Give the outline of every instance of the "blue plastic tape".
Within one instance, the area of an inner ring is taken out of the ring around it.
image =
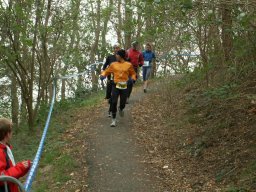
[[[31,188],[33,180],[34,179],[41,155],[44,147],[44,144],[46,136],[48,130],[51,117],[53,109],[53,108],[55,101],[56,87],[56,83],[54,80],[53,85],[53,96],[51,102],[50,108],[47,119],[44,130],[39,146],[35,157],[33,161],[32,166],[30,170],[24,187],[26,192],[29,192]]]
[[[66,76],[62,77],[59,77],[53,81],[53,96],[51,102],[50,108],[48,114],[48,116],[46,122],[41,140],[35,157],[33,161],[32,166],[27,177],[24,187],[26,192],[29,192],[31,189],[32,184],[35,177],[35,176],[39,163],[43,150],[46,137],[49,126],[54,105],[56,96],[56,87],[57,79],[67,79],[82,75],[86,73],[87,71],[80,73]],[[99,64],[103,64],[103,62],[98,62],[85,66],[90,68],[94,68]]]

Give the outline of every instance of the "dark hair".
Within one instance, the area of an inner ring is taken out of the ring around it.
[[[120,45],[119,44],[115,44],[114,46],[113,44],[113,49],[118,48],[120,48]]]
[[[151,44],[150,43],[146,43],[146,46],[148,46],[152,48]]]
[[[122,49],[116,52],[118,53],[115,53],[121,57],[121,58],[125,59],[126,57],[126,51],[123,49]]]
[[[0,141],[2,141],[4,139],[6,135],[12,131],[12,123],[9,119],[5,118],[0,118]]]
[[[139,43],[138,41],[133,41],[132,44],[132,46],[136,46],[140,44]]]

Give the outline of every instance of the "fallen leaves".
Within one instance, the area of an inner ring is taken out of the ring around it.
[[[248,113],[252,114],[256,114],[256,107],[254,108],[250,108],[252,109],[248,110]]]
[[[216,182],[216,175],[224,168],[233,165],[247,163],[255,159],[255,128],[255,120],[247,114],[256,115],[256,108],[254,101],[248,104],[251,106],[246,112],[244,101],[214,101],[218,108],[211,108],[212,112],[208,115],[212,118],[205,118],[205,111],[211,106],[205,101],[203,101],[205,106],[203,110],[197,113],[193,123],[190,123],[187,112],[188,106],[184,97],[182,90],[173,89],[169,91],[163,86],[158,86],[157,91],[163,94],[148,94],[146,98],[133,109],[132,113],[134,120],[134,128],[132,129],[138,140],[138,144],[144,148],[147,153],[144,157],[144,163],[149,164],[153,167],[155,175],[162,181],[162,189],[169,191],[182,191],[186,192],[203,191],[220,191],[226,188],[228,183],[239,182],[239,169],[224,176],[220,182]],[[204,135],[211,129],[218,126],[218,122],[223,128],[208,135]],[[226,124],[231,117],[237,124],[234,123]],[[204,122],[201,126],[199,119]],[[223,118],[224,125],[221,124]],[[217,116],[217,120],[213,121]],[[184,94],[189,94],[189,91]]]

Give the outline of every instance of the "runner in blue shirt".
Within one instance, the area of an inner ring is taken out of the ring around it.
[[[148,42],[146,45],[146,50],[144,51],[143,52],[144,63],[143,68],[143,77],[144,87],[143,85],[144,93],[148,92],[147,91],[148,83],[148,80],[150,76],[153,64],[155,61],[155,54],[152,50],[152,48],[150,44]]]

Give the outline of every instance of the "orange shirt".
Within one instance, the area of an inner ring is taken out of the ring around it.
[[[104,71],[103,71],[101,75],[103,76],[107,76],[111,74],[112,72],[114,75],[114,82],[116,83],[120,82],[124,82],[128,81],[129,76],[130,77],[134,80],[136,80],[136,72],[135,72],[133,67],[131,63],[124,61],[126,62],[114,62]]]

